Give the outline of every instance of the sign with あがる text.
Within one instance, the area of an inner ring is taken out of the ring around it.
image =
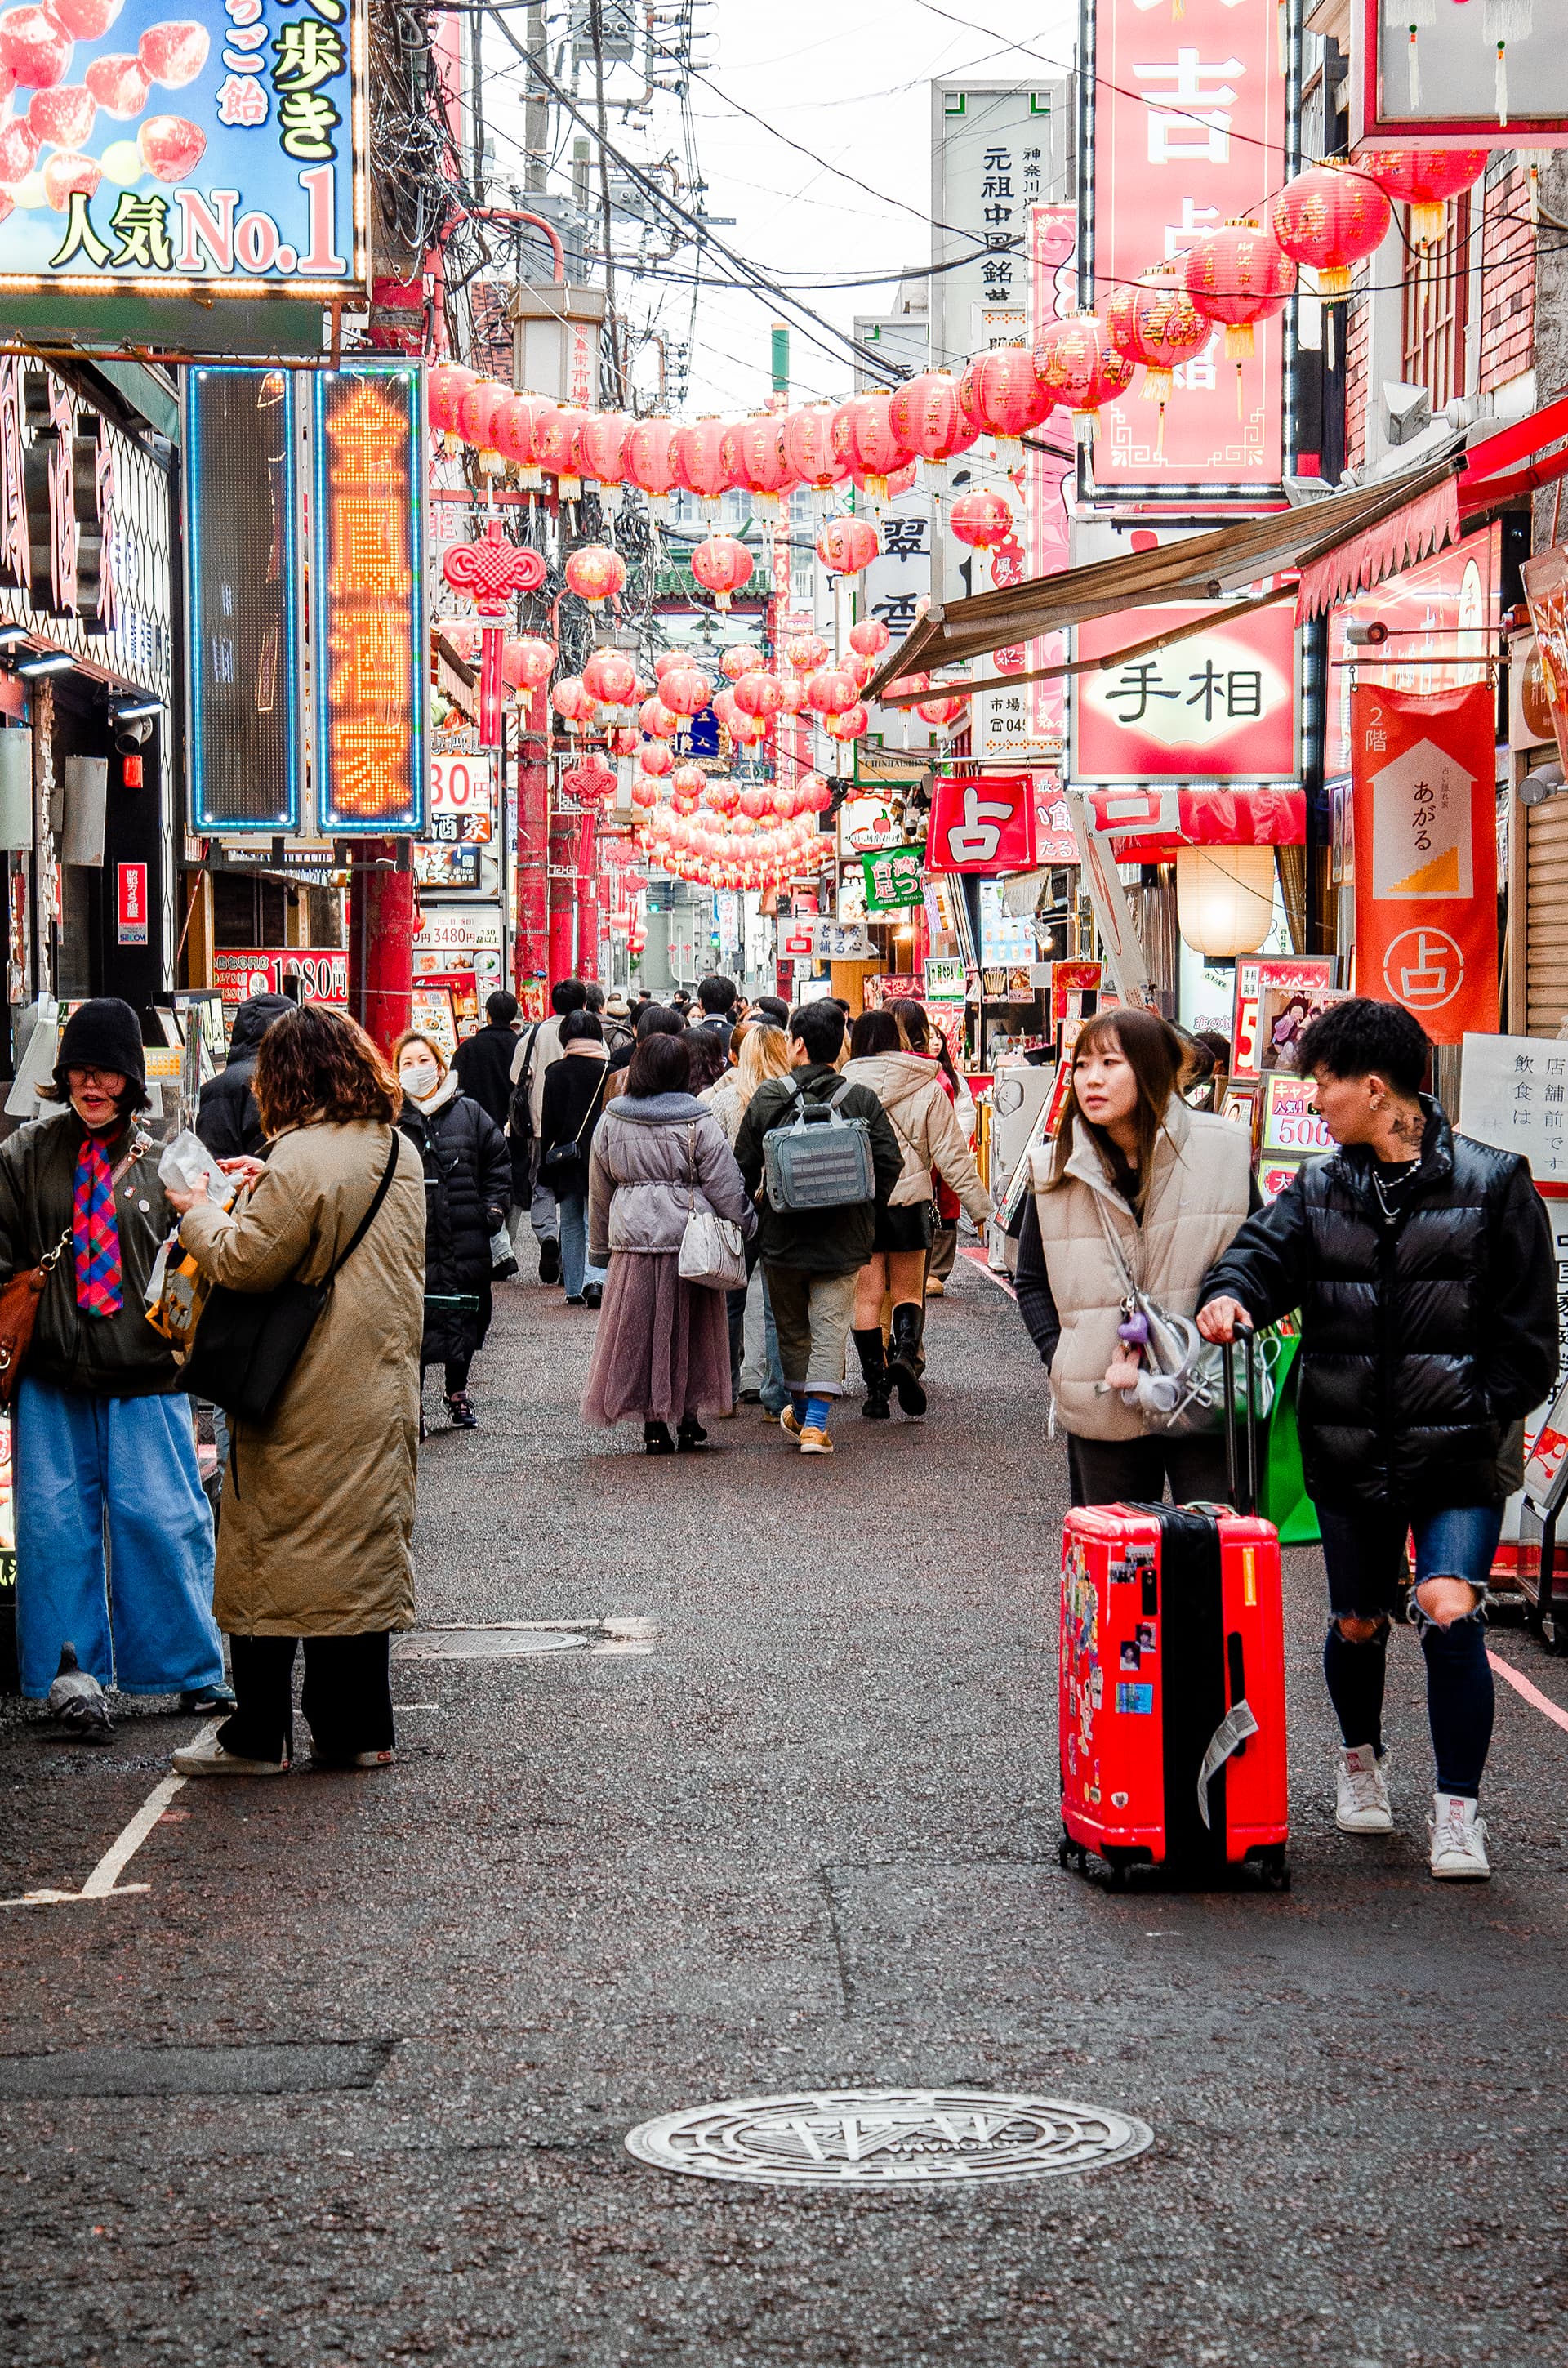
[[[1469,1031],[1495,1033],[1498,1016],[1496,848],[1493,695],[1484,682],[1426,697],[1358,685],[1352,697],[1357,993],[1404,1005],[1437,1043],[1459,1043]]]
[[[177,19],[153,0],[50,0],[9,8],[0,17],[0,72],[12,93],[0,133],[0,291],[290,297],[319,303],[349,298],[368,285],[364,0],[188,0]],[[215,319],[213,351],[223,343]]]
[[[427,751],[422,400],[418,368],[405,364],[364,363],[315,374],[312,393],[312,579],[317,820],[323,833],[426,835]]]

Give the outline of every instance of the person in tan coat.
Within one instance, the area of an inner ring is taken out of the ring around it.
[[[991,1212],[991,1203],[937,1065],[927,1056],[904,1049],[897,1020],[888,1010],[865,1011],[856,1022],[845,1076],[876,1093],[892,1125],[903,1157],[903,1172],[879,1218],[874,1251],[858,1279],[853,1336],[868,1390],[861,1414],[875,1420],[888,1417],[890,1388],[896,1391],[904,1415],[918,1418],[926,1411],[926,1395],[920,1376],[926,1256],[932,1240],[932,1205],[937,1172],[951,1186],[982,1235]],[[884,1349],[880,1315],[884,1294],[892,1298],[892,1349]]]
[[[229,1638],[237,1708],[210,1747],[175,1755],[182,1775],[282,1774],[291,1748],[290,1682],[297,1639],[305,1646],[304,1709],[317,1765],[374,1767],[391,1762],[394,1742],[389,1672],[390,1636],[415,1620],[412,1554],[425,1281],[426,1189],[419,1154],[396,1126],[401,1091],[380,1051],[346,1014],[309,1006],[277,1020],[259,1051],[253,1087],[269,1142],[267,1158],[224,1161],[244,1182],[232,1212],[191,1194],[168,1194],[182,1214],[180,1238],[215,1284],[263,1292],[291,1278],[320,1283],[341,1258],[326,1303],[266,1424],[233,1421],[217,1554],[214,1613]],[[348,1249],[385,1177],[387,1189],[362,1240]]]
[[[1015,1281],[1019,1310],[1049,1369],[1055,1412],[1067,1433],[1073,1503],[1159,1502],[1168,1483],[1174,1502],[1224,1498],[1228,1486],[1223,1439],[1218,1432],[1179,1436],[1153,1426],[1122,1392],[1138,1378],[1119,1335],[1130,1278],[1169,1315],[1195,1316],[1204,1275],[1238,1232],[1255,1199],[1248,1133],[1223,1119],[1190,1111],[1176,1089],[1186,1049],[1174,1029],[1156,1013],[1130,1008],[1099,1015],[1084,1028],[1074,1047],[1073,1084],[1055,1144],[1030,1151],[1032,1193],[1026,1209]]]

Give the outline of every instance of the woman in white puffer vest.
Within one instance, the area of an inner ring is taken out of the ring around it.
[[[1073,1082],[1055,1144],[1035,1148],[1015,1281],[1018,1305],[1049,1372],[1056,1415],[1067,1433],[1073,1503],[1159,1502],[1168,1483],[1174,1502],[1225,1497],[1227,1460],[1221,1433],[1176,1436],[1153,1427],[1108,1375],[1125,1372],[1130,1353],[1119,1337],[1130,1279],[1168,1315],[1192,1317],[1208,1268],[1230,1244],[1256,1201],[1248,1132],[1222,1118],[1192,1112],[1176,1089],[1185,1048],[1175,1029],[1154,1012],[1128,1007],[1099,1015],[1085,1026],[1074,1046]]]

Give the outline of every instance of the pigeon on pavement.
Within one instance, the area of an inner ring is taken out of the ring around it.
[[[85,1740],[108,1743],[115,1731],[104,1691],[96,1678],[79,1668],[74,1644],[67,1642],[62,1648],[59,1670],[46,1699],[46,1706],[59,1724]]]

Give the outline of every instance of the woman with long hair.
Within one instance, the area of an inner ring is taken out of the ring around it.
[[[244,1179],[233,1209],[171,1187],[166,1197],[182,1214],[179,1238],[213,1282],[239,1292],[267,1292],[290,1281],[332,1288],[264,1424],[233,1417],[217,1554],[214,1611],[229,1637],[236,1709],[210,1745],[174,1755],[184,1776],[278,1776],[288,1769],[291,1747],[291,1668],[301,1638],[306,1664],[302,1703],[318,1766],[377,1769],[392,1762],[394,1742],[389,1666],[390,1636],[415,1620],[412,1550],[425,1292],[426,1183],[417,1149],[397,1126],[403,1093],[381,1052],[346,1013],[309,1005],[276,1019],[260,1044],[253,1082],[268,1156],[224,1163]]]
[[[403,1097],[399,1124],[421,1157],[426,1187],[426,1301],[420,1377],[432,1365],[443,1366],[447,1410],[453,1428],[476,1429],[478,1420],[467,1391],[470,1368],[487,1334],[492,1317],[492,1237],[505,1223],[510,1200],[511,1167],[506,1138],[487,1110],[460,1089],[458,1076],[431,1036],[411,1030],[393,1044],[392,1062]]]
[[[976,1225],[985,1224],[991,1206],[935,1063],[911,1047],[892,1010],[864,1011],[855,1023],[845,1077],[871,1089],[882,1104],[902,1154],[903,1169],[886,1207],[878,1209],[873,1252],[858,1277],[853,1335],[867,1388],[861,1414],[872,1419],[887,1419],[893,1391],[905,1416],[919,1419],[926,1406],[921,1345],[925,1316],[925,1270],[932,1235],[933,1178],[937,1169],[949,1178]],[[881,1313],[884,1295],[892,1302],[892,1345],[884,1349]],[[910,1002],[904,1008],[926,1019],[920,1006]]]
[[[679,1253],[688,1216],[703,1210],[736,1223],[749,1237],[756,1220],[722,1127],[711,1110],[687,1089],[691,1066],[687,1036],[658,1033],[639,1042],[627,1072],[626,1091],[609,1102],[595,1133],[589,1168],[589,1249],[594,1263],[609,1269],[582,1408],[584,1421],[602,1427],[641,1415],[646,1452],[656,1455],[700,1449],[708,1441],[700,1415],[724,1412],[732,1400],[725,1293],[680,1276]]]
[[[784,1030],[761,1020],[743,1020],[736,1024],[730,1038],[731,1070],[701,1097],[719,1119],[733,1150],[744,1115],[759,1086],[767,1078],[786,1075],[790,1067],[790,1040]],[[755,1234],[747,1244],[748,1284],[727,1294],[733,1401],[737,1409],[743,1394],[741,1378],[745,1354],[745,1313],[749,1294],[754,1286],[760,1293],[762,1322],[761,1383],[748,1402],[758,1403],[774,1421],[790,1399],[784,1379],[766,1276],[756,1274],[757,1241]]]
[[[896,998],[888,1008],[895,1017],[905,1049],[934,1061],[967,1146],[971,1140],[976,1121],[975,1106],[970,1089],[955,1065],[945,1033],[932,1023],[925,1007],[915,998]],[[932,1243],[926,1260],[925,1295],[928,1298],[945,1296],[946,1284],[956,1264],[958,1223],[962,1204],[959,1193],[939,1171],[934,1174]]]
[[[1219,1433],[1176,1436],[1155,1426],[1122,1394],[1137,1378],[1119,1334],[1129,1291],[1135,1284],[1170,1315],[1195,1316],[1203,1277],[1240,1228],[1254,1199],[1248,1135],[1221,1118],[1189,1110],[1176,1089],[1186,1051],[1177,1031],[1155,1012],[1129,1007],[1100,1014],[1085,1025],[1074,1048],[1071,1087],[1055,1144],[1029,1153],[1031,1187],[1019,1241],[1016,1289],[1019,1309],[1050,1373],[1055,1414],[1067,1432],[1072,1502],[1159,1501],[1168,1482],[1174,1501],[1223,1497],[1227,1486],[1224,1444]]]

